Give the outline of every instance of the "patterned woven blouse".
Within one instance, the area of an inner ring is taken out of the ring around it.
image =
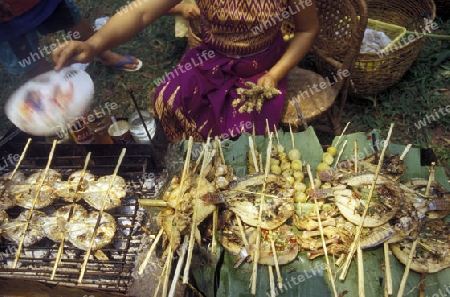
[[[233,56],[241,56],[250,55],[266,49],[273,43],[281,27],[280,14],[287,9],[287,0],[275,1],[277,0],[219,0],[215,1],[201,0],[197,0],[197,4],[202,12],[201,24],[202,30],[203,42],[220,52]]]

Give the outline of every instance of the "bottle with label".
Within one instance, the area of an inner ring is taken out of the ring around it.
[[[89,144],[93,142],[94,138],[82,119],[77,119],[70,125],[70,129],[69,129],[74,140],[77,144]]]
[[[108,129],[112,122],[110,114],[92,114],[88,117],[88,121],[87,126],[89,130],[93,135],[94,139],[93,143],[98,144],[114,144],[108,133]]]
[[[137,110],[132,114],[131,114],[128,120],[131,135],[136,143],[141,144],[148,144],[152,141],[149,138],[142,121]],[[143,118],[146,126],[152,139],[155,135],[155,119],[151,114],[146,111],[140,111]]]

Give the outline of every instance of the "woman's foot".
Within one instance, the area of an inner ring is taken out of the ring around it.
[[[101,61],[102,65],[109,67],[113,67],[127,71],[135,71],[139,70],[142,66],[142,62],[136,58],[132,56],[128,55],[120,55],[109,50],[100,54],[99,57]]]

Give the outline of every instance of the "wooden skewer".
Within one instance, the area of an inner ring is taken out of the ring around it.
[[[324,232],[323,229],[322,220],[321,222],[319,207],[316,199],[314,199],[315,209],[317,216],[318,223],[324,252],[324,256],[326,260],[327,268],[327,272],[333,291],[335,297],[339,296],[338,295],[337,293],[333,275],[332,274],[331,266],[329,261],[327,249]],[[307,164],[307,170],[312,190],[314,190],[315,189],[314,180],[313,176],[311,172],[311,168],[309,164]]]
[[[337,141],[335,145],[333,145],[337,148],[339,143],[348,127],[350,123],[351,122],[348,122],[342,132],[340,136],[339,136]]]
[[[385,296],[392,295],[393,293],[392,273],[390,264],[389,245],[387,241],[385,241],[384,244],[384,250],[385,270]]]
[[[393,130],[394,124],[391,124],[387,137],[385,141],[386,145],[384,146],[380,156],[379,162],[376,170],[375,175],[370,188],[367,200],[361,219],[359,226],[357,229],[354,240],[351,246],[345,262],[340,276],[340,280],[344,280],[348,271],[350,264],[355,252],[357,247],[359,243],[362,227],[365,218],[367,213],[376,184],[377,179],[382,166],[384,160],[384,156],[390,140]]]
[[[32,139],[30,138],[28,138],[27,142],[21,155],[18,162],[17,163],[13,171],[9,177],[9,180],[12,180],[13,177],[17,171],[21,164],[21,163],[23,160],[28,149],[30,142],[31,144]]]
[[[258,162],[256,156],[256,154],[254,146],[254,142],[252,138],[253,137],[249,137],[249,147],[252,157],[252,159],[255,169],[256,172],[260,172]]]
[[[138,201],[140,206],[157,207],[166,207],[168,203],[167,202],[163,200],[147,199],[143,198],[139,198]]]
[[[410,268],[416,248],[417,244],[419,240],[419,236],[417,236],[417,237],[413,243],[412,246],[410,253],[408,257],[408,261],[407,261],[404,273],[402,277],[402,278],[397,296],[398,297],[402,297],[404,292],[409,273]]]
[[[212,236],[211,251],[214,255],[216,253],[217,249],[217,237],[216,233],[218,222],[218,208],[216,207],[213,213],[213,219]]]
[[[168,251],[168,257],[165,264],[166,268],[165,273],[161,276],[163,279],[163,296],[167,296],[167,288],[169,279],[169,275],[171,270],[172,260],[173,255],[172,246],[174,240],[173,231],[170,235],[169,246],[166,251]],[[193,138],[194,137],[190,136],[188,142],[188,147],[186,159],[184,163],[183,170],[180,183],[180,189],[183,189],[184,184],[187,177],[189,173],[189,166],[191,161],[191,157],[193,144]],[[179,205],[179,199],[185,194],[181,191],[176,200],[176,205]],[[178,208],[176,208],[174,217],[177,217],[178,212]],[[172,221],[172,225],[176,227],[176,222]],[[207,148],[205,144],[204,149]],[[162,279],[159,280],[162,281]],[[209,137],[208,140],[209,142]]]
[[[181,268],[184,262],[184,260],[188,246],[188,237],[189,236],[185,235],[183,244],[181,246],[181,254],[177,264],[169,293],[169,297],[173,297],[175,294],[176,285],[180,277],[181,272]]]
[[[411,264],[415,253],[416,247],[419,242],[420,238],[420,231],[422,228],[423,224],[421,221],[420,227],[419,225],[417,236],[412,245],[412,247],[406,264],[404,273],[402,278],[397,296],[398,297],[402,297],[404,292],[409,273],[410,267]],[[425,193],[425,196],[428,196],[432,181],[434,181],[435,169],[435,162],[432,162],[430,169],[430,172],[428,182]]]
[[[149,250],[147,253],[147,254],[140,266],[138,272],[139,275],[143,275],[142,274],[147,266],[153,252],[156,248],[156,246],[160,239],[162,235],[164,230],[161,228],[158,233]]]
[[[277,144],[280,144],[279,136],[278,131],[276,128],[276,125],[274,125],[274,129],[277,142]]]
[[[296,148],[295,147],[295,142],[293,133],[292,128],[290,123],[289,126],[290,130],[290,134],[292,145],[292,149]]]
[[[278,288],[281,289],[282,289],[283,285],[283,279],[281,275],[278,261],[276,247],[275,249],[275,244],[273,239],[271,236],[271,234],[269,234],[269,238],[273,255],[276,273],[277,273],[277,278]]]
[[[190,265],[192,260],[192,256],[194,245],[195,235],[195,231],[197,228],[196,220],[197,220],[198,205],[199,199],[198,194],[194,199],[193,206],[194,204],[191,226],[189,241],[187,261],[185,267],[184,266],[183,284],[187,284],[189,280],[189,273]],[[205,176],[205,171],[207,167],[211,162],[213,155],[213,151],[209,150],[208,146],[209,145],[205,146],[205,151],[203,160],[198,179],[197,180],[197,185],[196,192],[199,193],[202,185],[202,182]],[[207,143],[208,145],[208,140]]]
[[[126,148],[123,148],[119,157],[111,179],[106,192],[103,198],[102,204],[98,214],[97,221],[92,234],[89,245],[84,257],[84,261],[81,267],[81,269],[80,274],[78,279],[78,283],[81,284],[91,252],[92,246],[97,235],[98,228],[101,222],[102,217],[104,209],[106,205],[111,188],[117,175],[118,170],[122,162],[126,152]]]
[[[79,186],[81,183],[85,175],[86,169],[90,160],[91,152],[88,152],[87,157],[86,155],[84,166],[81,172],[81,175],[76,187],[76,189],[72,196],[72,200],[73,202],[69,211],[69,215],[67,219],[67,222],[69,222],[71,218],[73,209],[75,205],[76,197],[78,193]],[[62,233],[60,245],[58,250],[50,280],[53,280],[56,273],[57,268],[60,263],[62,254],[64,248],[66,233]]]
[[[358,297],[364,297],[365,295],[365,290],[364,285],[365,281],[364,276],[364,269],[363,252],[360,246],[360,244],[358,244],[357,253],[357,257],[358,277]]]
[[[339,162],[340,159],[347,144],[347,138],[344,142],[342,147],[335,161],[334,162],[334,167],[336,167],[336,166]]]
[[[253,266],[251,280],[252,280],[251,287],[251,294],[254,295],[256,294],[257,276],[257,270],[260,253],[261,233],[262,211],[265,206],[265,196],[266,182],[270,169],[270,161],[272,141],[273,133],[271,133],[269,137],[269,141],[266,154],[266,164],[264,174],[264,181],[262,187],[262,193],[259,211],[258,218],[256,243],[253,255]]]
[[[412,144],[408,144],[405,148],[401,156],[400,155],[400,160],[403,160],[406,156],[412,146]]]
[[[221,145],[221,143],[220,139],[216,136],[216,140],[217,146],[219,150],[221,161],[222,164],[225,164],[225,160],[223,152]]]
[[[159,291],[163,277],[166,273],[167,267],[167,262],[166,262],[162,269],[161,274],[159,278],[158,283],[155,289],[154,295],[152,296],[157,297],[159,292]]]
[[[247,251],[249,250],[249,244],[246,238],[245,232],[241,221],[240,217],[236,215],[236,218],[238,226],[242,239],[242,240]]]
[[[44,183],[49,170],[50,165],[52,161],[55,149],[57,144],[57,140],[54,140],[52,146],[49,156],[49,158],[43,173],[38,184],[35,197],[34,197],[30,208],[28,213],[26,222],[23,227],[21,236],[18,247],[16,253],[15,259],[13,263],[12,268],[16,268],[18,260],[19,260],[21,251],[23,246],[23,244],[30,220],[31,220],[33,211],[36,203],[41,191],[42,186]]]
[[[428,181],[425,192],[425,196],[429,196],[430,191],[432,182],[435,180],[435,162],[432,162],[430,168],[430,172]]]
[[[273,269],[271,265],[268,265],[269,276],[270,290],[270,297],[276,297],[275,287],[274,282],[274,276]]]
[[[173,258],[173,253],[176,252],[172,250],[172,243],[170,242],[167,249],[167,257],[165,265],[165,269],[164,271],[162,281],[163,279],[163,284],[162,297],[166,297],[168,293],[168,286],[169,278],[172,268],[171,270]]]

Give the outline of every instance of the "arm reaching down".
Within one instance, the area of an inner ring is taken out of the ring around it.
[[[292,38],[286,51],[279,61],[269,70],[267,74],[261,77],[258,81],[258,85],[263,86],[277,87],[278,82],[294,67],[304,58],[312,46],[319,29],[319,22],[316,9],[315,0],[305,1],[306,5],[298,12],[293,15],[295,24],[295,30],[293,40]],[[297,2],[293,0],[289,0],[289,6],[295,9]]]
[[[179,0],[151,0],[146,2],[139,1],[133,2],[128,5],[130,9],[123,9],[115,14],[100,30],[85,42],[77,41],[71,41],[54,50],[52,54],[53,61],[55,62],[55,70],[59,70],[64,66],[73,63],[79,62],[84,63],[92,61],[99,53],[122,44],[133,38],[141,31],[161,16],[166,14],[172,8],[179,3]]]

